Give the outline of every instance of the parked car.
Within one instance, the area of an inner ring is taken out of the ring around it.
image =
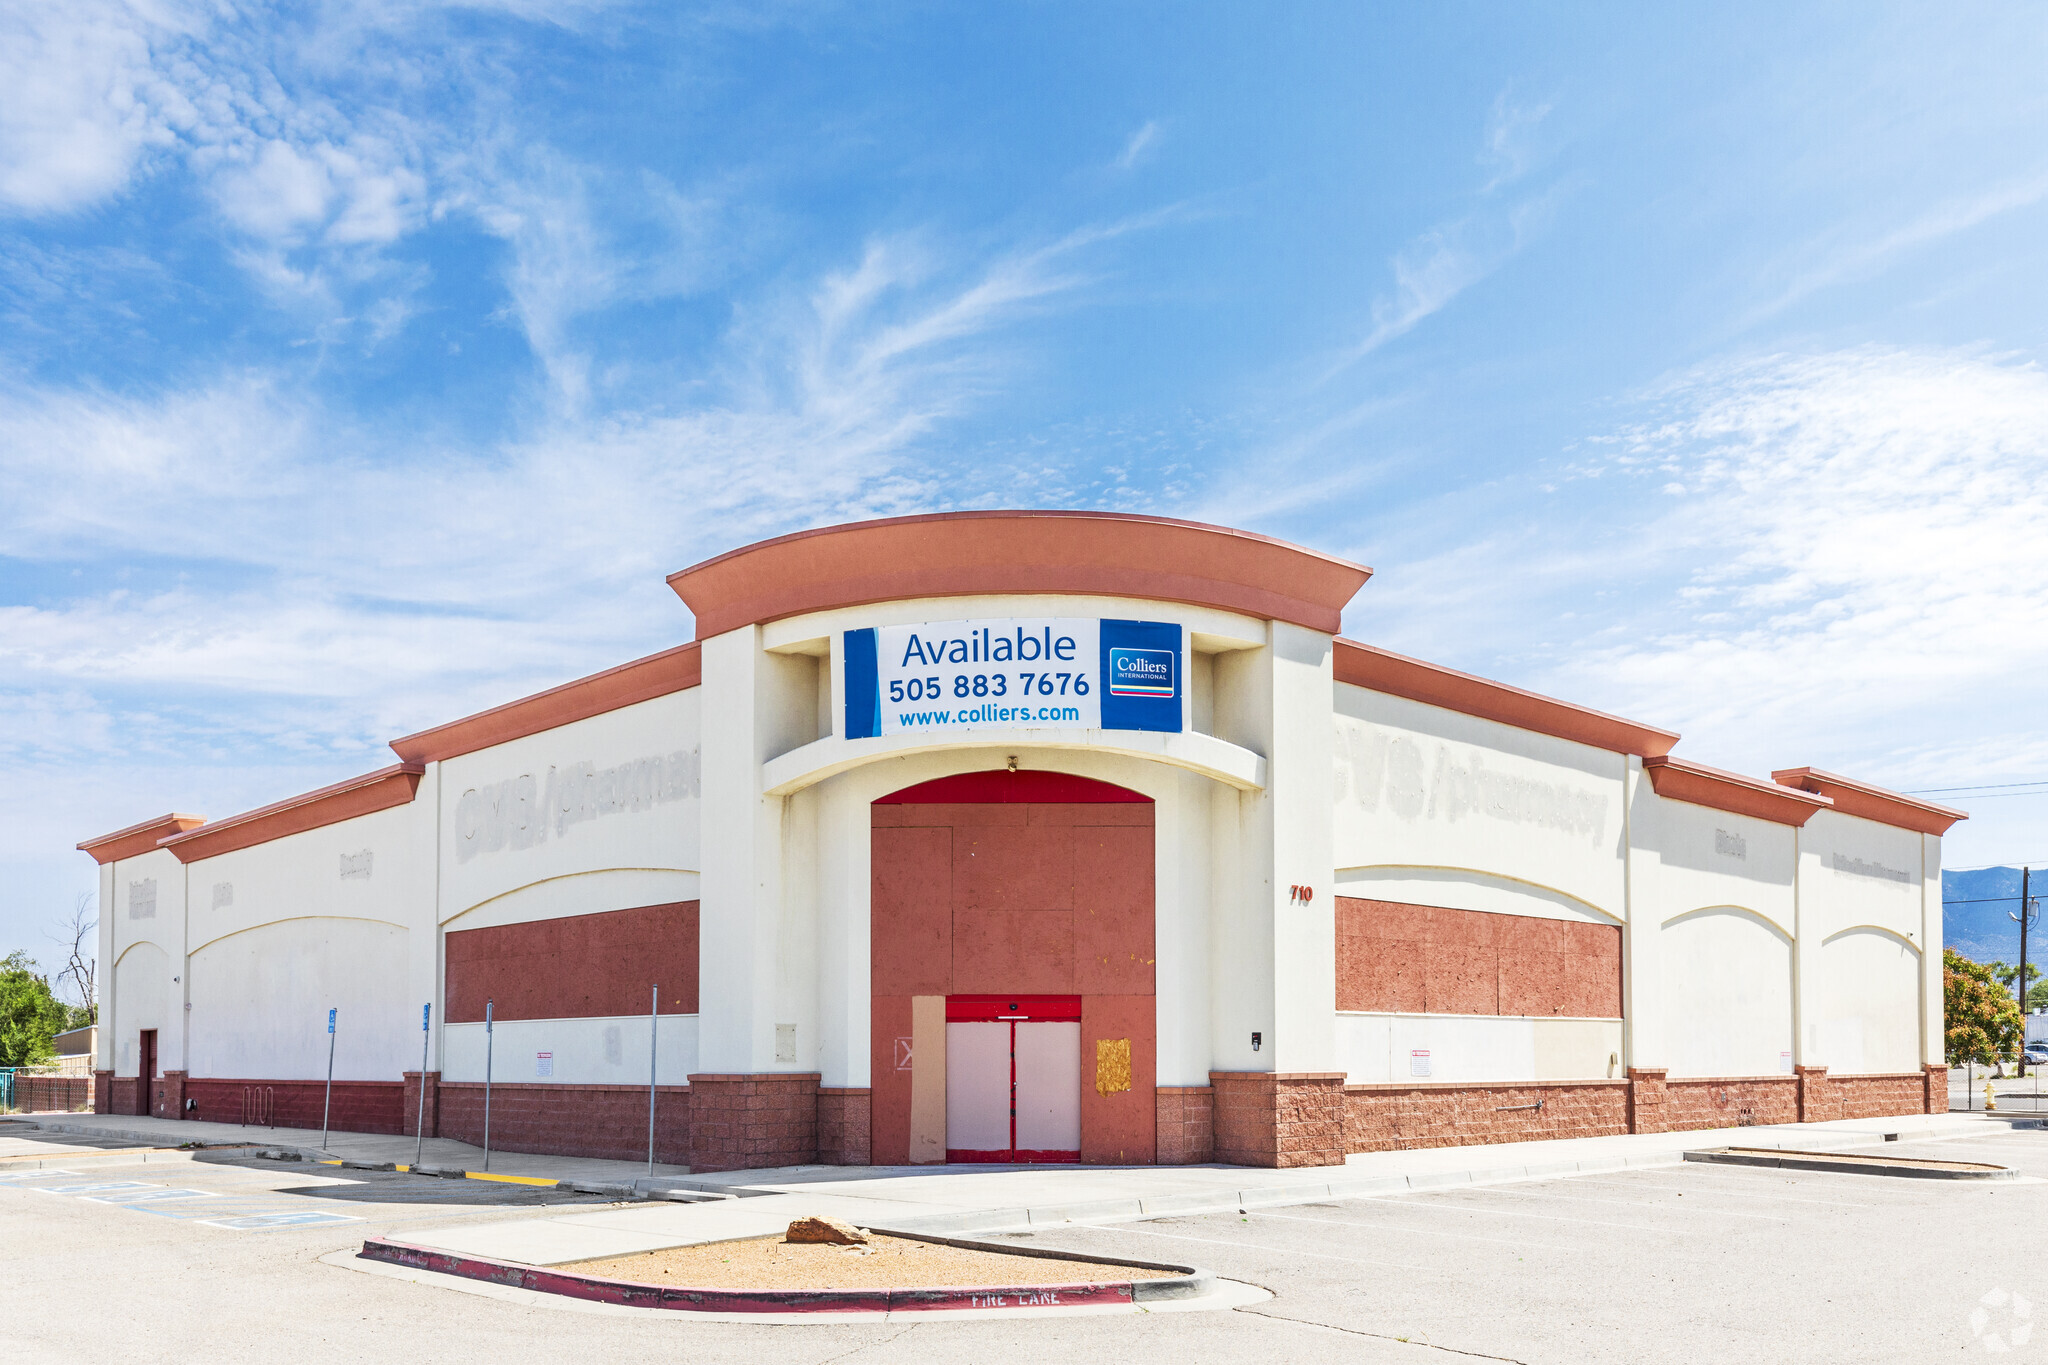
[[[2022,1055],[2025,1062],[2030,1065],[2048,1065],[2048,1041],[2035,1041],[2025,1044]]]

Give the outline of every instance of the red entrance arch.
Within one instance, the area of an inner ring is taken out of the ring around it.
[[[880,1165],[953,1159],[1042,1159],[1150,1163],[1156,1154],[1154,802],[1140,793],[1102,781],[1059,772],[994,770],[960,774],[903,788],[871,803],[871,1160]],[[1064,1029],[1064,1063],[1047,1053],[1041,1068],[1068,1100],[1047,1110],[1051,1133],[1078,1099],[1078,1136],[1067,1128],[1064,1141],[1027,1140],[1023,1113],[1004,1115],[999,1109],[1029,1105],[1023,1060],[1026,1026],[1048,1037]],[[1063,1022],[970,1019],[961,1012],[975,996],[1069,1001]],[[1006,1030],[1000,1063],[948,1078],[952,1033],[966,1055],[998,1023]],[[999,1124],[957,1102],[971,1096],[998,1106]]]
[[[1067,773],[1039,770],[1009,770],[997,769],[958,774],[906,787],[877,799],[873,804],[888,805],[923,803],[1152,803],[1152,798],[1114,784]]]

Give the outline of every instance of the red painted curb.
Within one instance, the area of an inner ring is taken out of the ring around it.
[[[1132,1304],[1135,1291],[1131,1282],[1100,1282],[1053,1286],[810,1291],[698,1289],[658,1286],[613,1280],[450,1253],[398,1242],[371,1240],[362,1244],[361,1258],[568,1297],[638,1307],[713,1313],[840,1313],[1114,1305]]]

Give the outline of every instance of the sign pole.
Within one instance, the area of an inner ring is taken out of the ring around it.
[[[424,1108],[430,1035],[431,1002],[423,1005],[423,1024],[422,1064],[419,1083],[420,1089],[416,1127],[418,1138],[415,1167],[419,1165],[423,1159],[424,1129]]]
[[[493,1040],[492,1001],[487,999],[486,1016],[487,1055],[483,1142],[483,1169],[488,1173],[490,1156],[490,1123]]]
[[[651,989],[650,1036],[650,1069],[648,1135],[648,1176],[653,1176],[654,1158],[656,1097],[656,1050],[658,1043],[659,988],[657,983]]]
[[[335,1048],[336,1018],[337,1008],[330,1008],[327,1023],[327,1031],[330,1042],[330,1053],[328,1062],[325,1095],[323,1102],[323,1135],[321,1150],[326,1151],[328,1146],[329,1122],[331,1111],[331,1095]]]

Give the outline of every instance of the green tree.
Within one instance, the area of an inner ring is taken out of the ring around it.
[[[2020,968],[2000,960],[1995,960],[1986,965],[1995,979],[2015,995],[2019,994],[2017,983]],[[2042,976],[2042,970],[2036,962],[2028,961],[2025,977],[2030,985],[2029,1000],[2041,989],[2033,984]]]
[[[54,1056],[52,1038],[68,1021],[69,1011],[54,995],[47,979],[35,971],[37,964],[19,949],[0,961],[0,1067],[21,1067],[46,1061]]]
[[[1946,1029],[1946,1056],[1950,1065],[1969,1063],[1992,1067],[2014,1056],[2021,1044],[2024,1026],[2017,1002],[1995,973],[1995,964],[1978,964],[1952,949],[1943,950]]]

